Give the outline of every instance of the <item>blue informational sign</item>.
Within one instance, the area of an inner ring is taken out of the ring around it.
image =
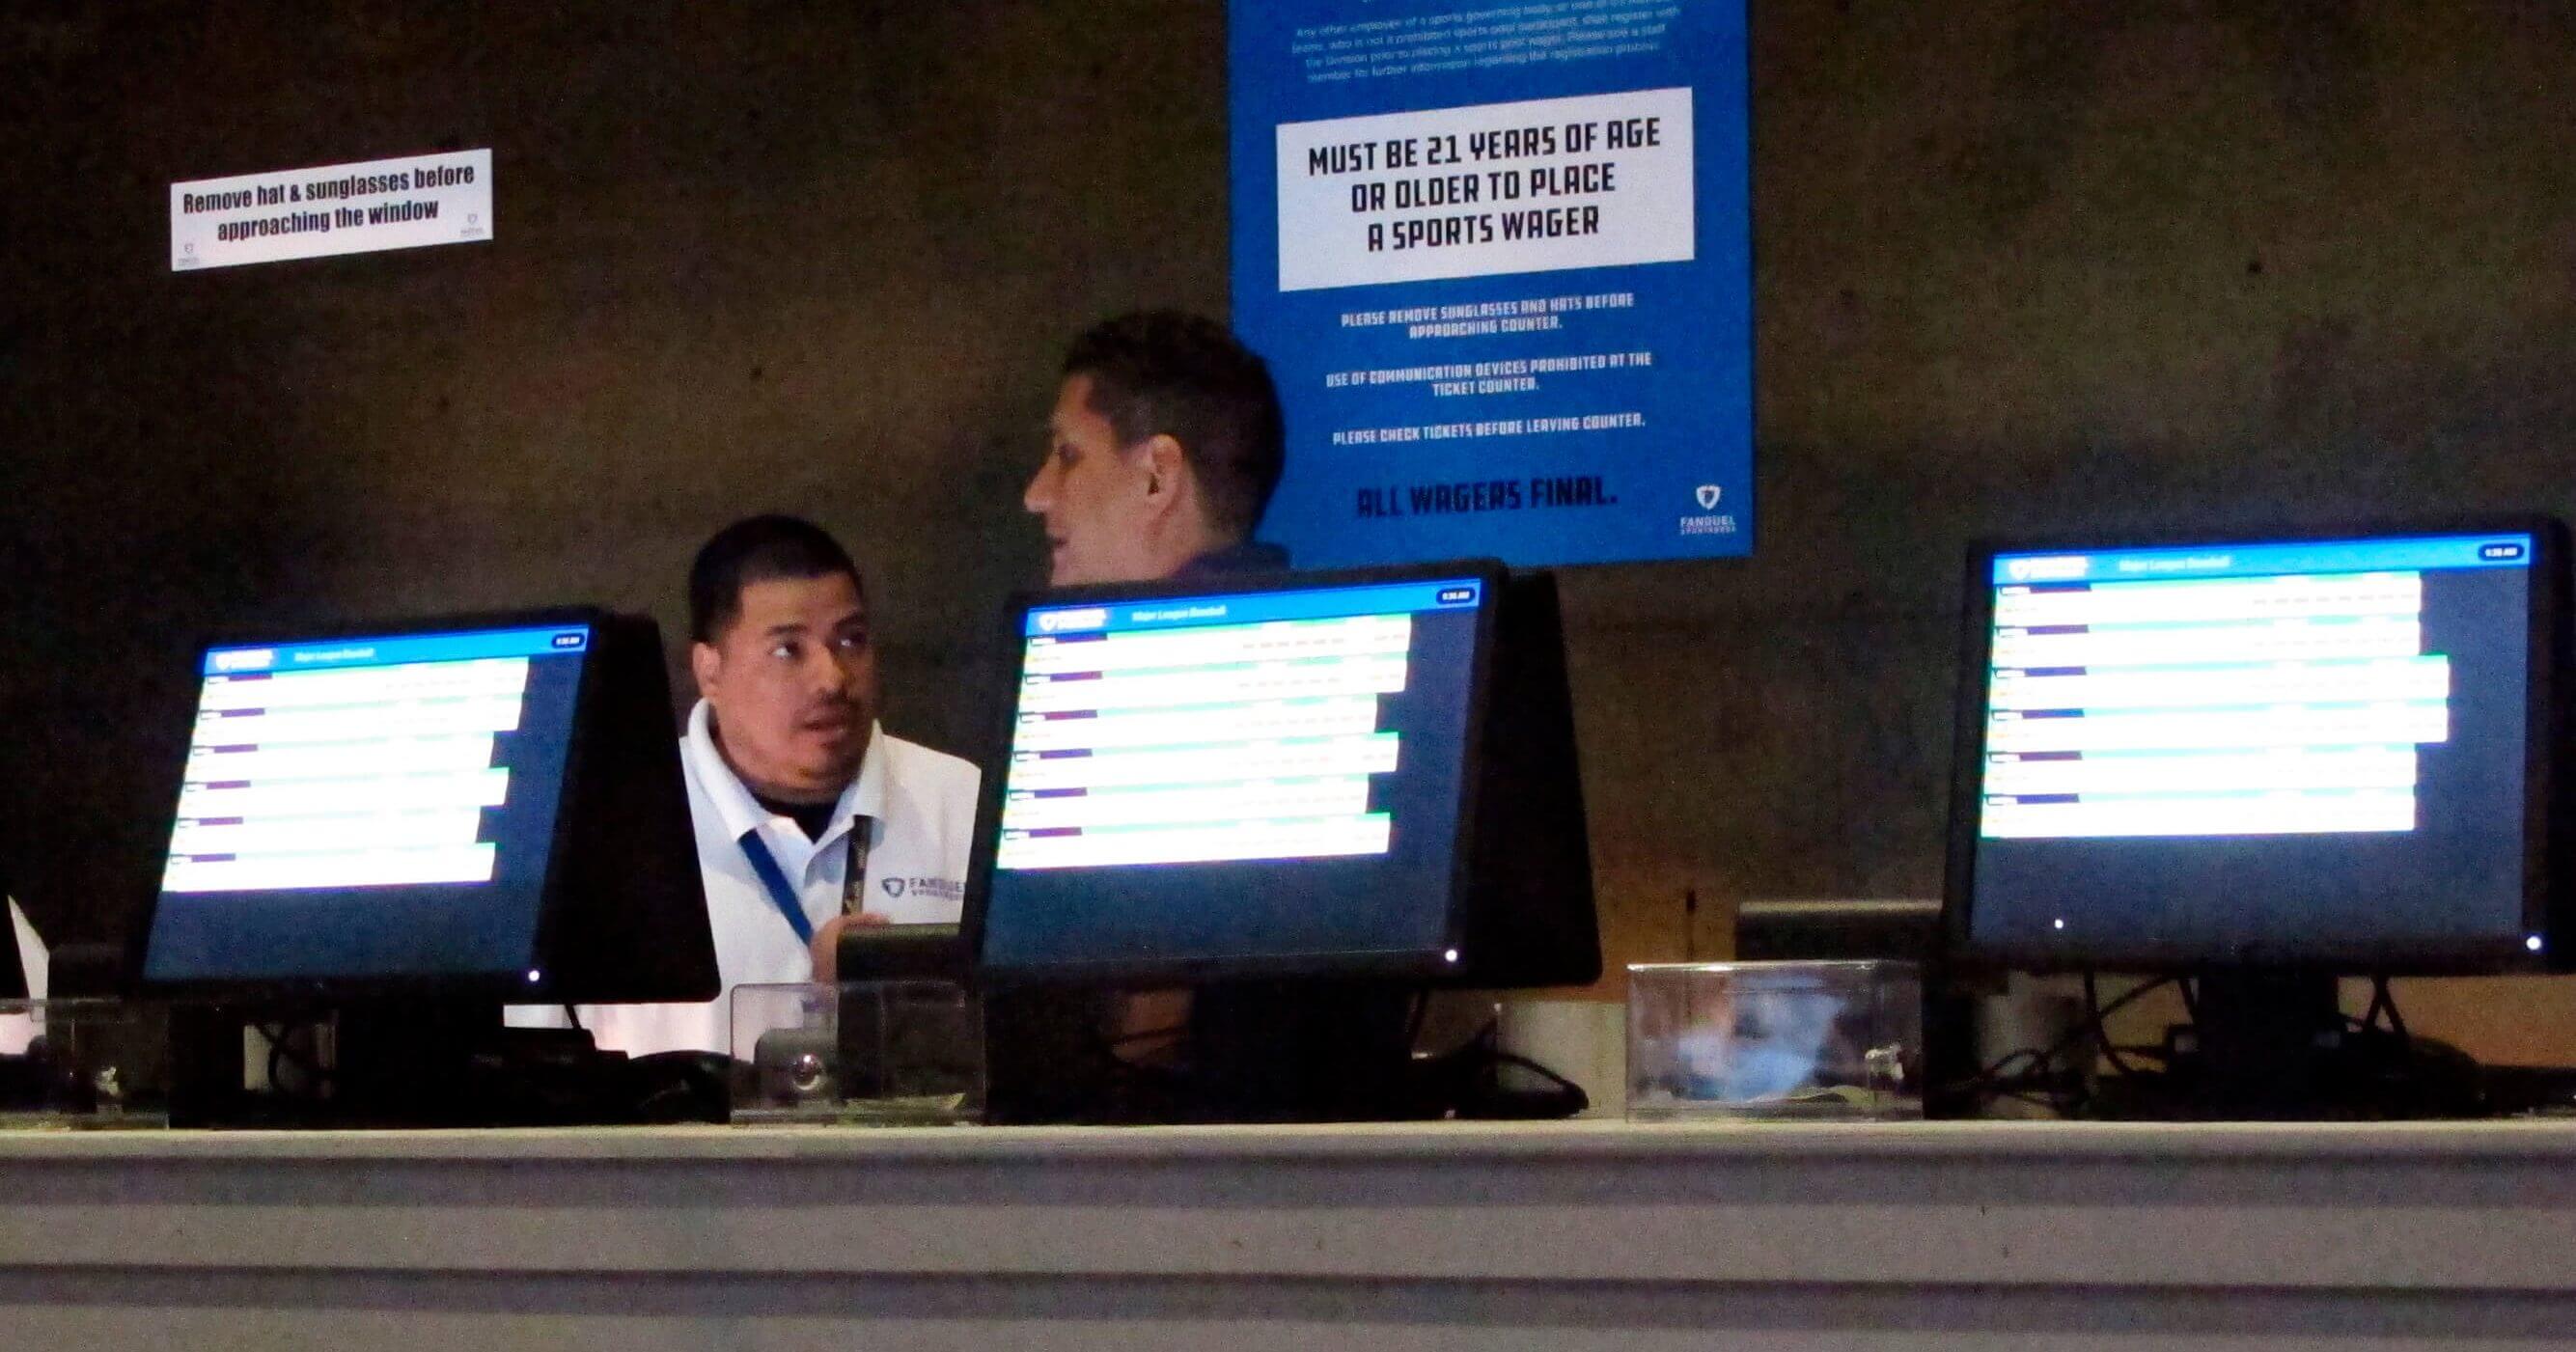
[[[1745,0],[1527,0],[1232,0],[1231,23],[1234,324],[1271,364],[1288,413],[1288,468],[1262,529],[1303,567],[1491,556],[1528,565],[1747,554],[1751,544],[1752,338]]]

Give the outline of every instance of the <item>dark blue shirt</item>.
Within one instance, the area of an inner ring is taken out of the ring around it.
[[[1173,576],[1178,579],[1204,578],[1240,574],[1289,571],[1290,557],[1284,547],[1266,542],[1248,539],[1197,556],[1181,566]]]

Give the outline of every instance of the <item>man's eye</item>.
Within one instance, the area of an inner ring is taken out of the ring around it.
[[[782,642],[774,645],[770,650],[770,655],[774,658],[785,660],[793,660],[799,655],[800,649],[798,644],[791,642]]]
[[[1054,456],[1057,463],[1064,467],[1070,468],[1074,462],[1077,453],[1075,447],[1069,443],[1063,443],[1056,446],[1054,450]]]
[[[866,649],[870,640],[865,633],[841,635],[837,641],[838,646],[845,651],[856,651]]]

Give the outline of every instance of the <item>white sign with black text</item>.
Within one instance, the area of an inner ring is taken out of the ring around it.
[[[1280,124],[1277,129],[1279,291],[1302,290],[1692,260],[1696,237],[1692,89],[1679,87]]]
[[[494,230],[491,151],[487,148],[173,183],[171,187],[171,265],[174,272],[325,256],[491,240]]]

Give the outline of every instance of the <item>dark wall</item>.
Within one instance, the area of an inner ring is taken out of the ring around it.
[[[57,6],[63,17],[0,16],[1,190],[11,212],[0,287],[12,301],[0,331],[0,484],[12,576],[0,616],[24,645],[0,666],[7,844],[29,904],[50,929],[111,930],[154,883],[155,825],[182,745],[188,645],[210,628],[596,599],[684,625],[681,578],[695,545],[728,518],[770,508],[810,514],[841,534],[871,571],[896,729],[950,747],[978,736],[987,615],[1043,565],[1017,496],[1036,459],[1060,344],[1093,316],[1141,304],[1224,304],[1222,11],[1113,3],[1059,6],[440,6],[400,19],[352,19],[335,7]],[[497,242],[173,276],[167,266],[166,185],[178,179],[479,145],[494,149]]]
[[[698,539],[737,513],[783,507],[824,520],[869,563],[884,623],[893,728],[971,749],[993,687],[984,617],[1040,564],[1018,504],[1061,341],[1093,317],[1142,304],[1226,305],[1222,6],[1111,0],[1081,5],[453,6],[370,20],[319,6],[15,5],[0,16],[0,472],[10,657],[0,661],[0,845],[49,929],[111,933],[149,886],[192,638],[215,625],[595,599],[681,621],[679,574]],[[1959,551],[1977,532],[2575,504],[2561,442],[2576,412],[2576,26],[2561,5],[2224,1],[2105,6],[2030,0],[1778,2],[1755,10],[1761,518],[1752,562],[1584,571],[1569,579],[1571,646],[1613,956],[1678,957],[1685,886],[1705,895],[1700,952],[1723,947],[1725,909],[1740,897],[1937,890]],[[166,270],[166,189],[172,180],[486,144],[495,150],[497,243],[181,275]]]

